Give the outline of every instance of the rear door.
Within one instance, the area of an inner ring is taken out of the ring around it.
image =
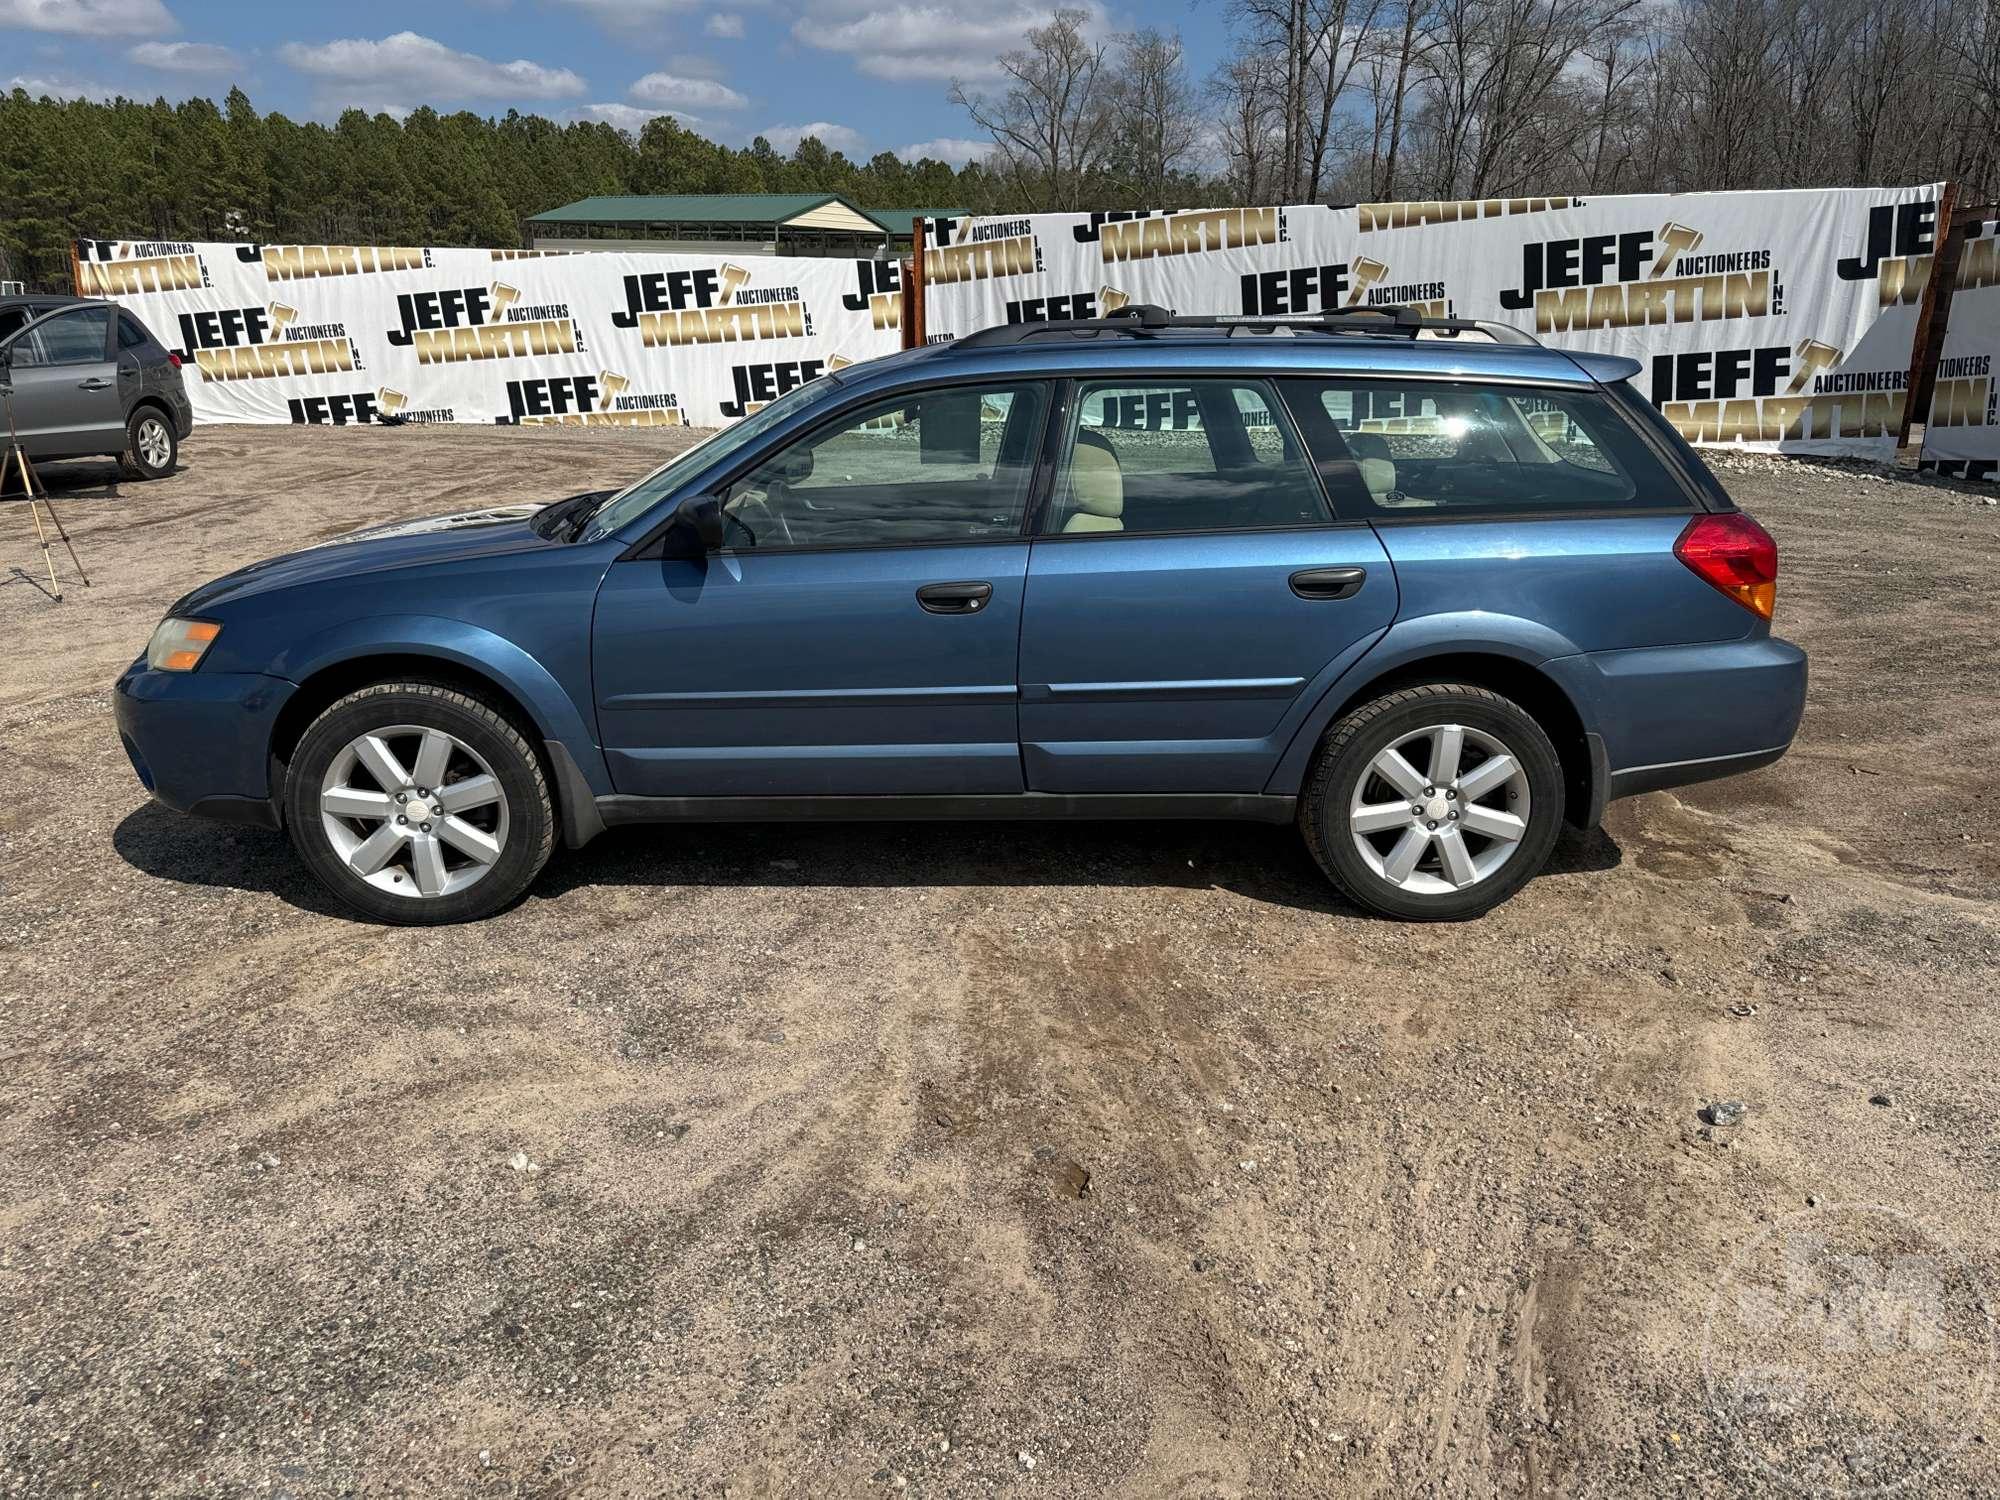
[[[16,432],[35,457],[58,457],[118,452],[124,445],[124,417],[112,348],[114,308],[107,304],[65,308],[27,325],[4,347],[10,352],[11,413]]]
[[[1069,389],[1058,439],[1060,464],[1031,555],[1021,643],[1021,736],[1029,790],[1068,793],[1256,793],[1262,791],[1300,720],[1334,677],[1377,640],[1396,614],[1397,589],[1387,555],[1368,524],[1335,522],[1298,438],[1268,382],[1232,376],[1081,381]]]

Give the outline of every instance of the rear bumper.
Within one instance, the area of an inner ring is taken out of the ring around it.
[[[1768,635],[1730,642],[1588,653],[1547,663],[1578,707],[1586,727],[1602,741],[1606,800],[1736,774],[1775,762],[1789,748],[1803,715],[1808,674],[1806,653],[1790,643]]]
[[[138,777],[155,799],[174,810],[262,827],[280,826],[269,777],[269,748],[277,715],[296,688],[290,681],[257,674],[155,672],[136,660],[117,681],[113,695],[119,735]]]

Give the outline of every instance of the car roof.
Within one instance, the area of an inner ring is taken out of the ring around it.
[[[1238,373],[1268,375],[1461,378],[1582,386],[1625,379],[1639,370],[1638,362],[1616,356],[1587,354],[1532,344],[1502,343],[1478,336],[1414,339],[1406,335],[1248,333],[1173,329],[1151,334],[1103,333],[1061,337],[1061,324],[1049,324],[1047,335],[1013,343],[941,342],[874,361],[843,374],[843,383],[858,383],[859,372],[890,379],[919,373],[925,380],[989,378],[1002,375],[1113,376],[1135,373]]]
[[[8,306],[31,305],[53,309],[70,305],[86,305],[103,300],[79,297],[69,294],[20,293],[0,296],[0,307]]]

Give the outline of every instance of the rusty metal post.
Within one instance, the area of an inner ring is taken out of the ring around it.
[[[926,221],[920,216],[912,221],[912,254],[904,277],[903,300],[903,344],[905,348],[921,348],[926,342],[926,301],[924,269],[927,245]]]
[[[1929,407],[1944,342],[1944,332],[1963,239],[1962,227],[1953,221],[1958,184],[1947,180],[1942,189],[1938,205],[1936,241],[1930,272],[1920,297],[1904,404],[1895,447],[1899,455],[1909,444],[1912,425],[1921,418],[1927,425]]]

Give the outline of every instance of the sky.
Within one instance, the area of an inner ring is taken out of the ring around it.
[[[653,114],[668,113],[712,139],[740,147],[760,133],[786,153],[807,133],[859,160],[884,150],[962,162],[982,148],[977,130],[946,97],[953,78],[975,91],[993,88],[997,60],[1054,8],[1043,0],[411,0],[314,0],[0,0],[0,88],[68,96],[221,97],[239,84],[260,110],[329,121],[350,106],[403,112],[420,105],[498,115],[511,108],[559,119],[602,119],[636,131]],[[1091,30],[1106,35],[1146,25],[1182,32],[1195,76],[1206,75],[1228,46],[1224,0],[1135,0],[1119,9],[1090,0]]]

